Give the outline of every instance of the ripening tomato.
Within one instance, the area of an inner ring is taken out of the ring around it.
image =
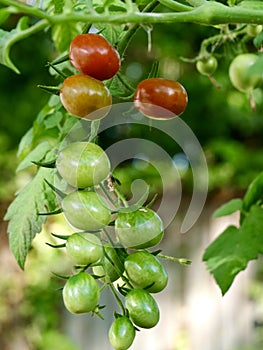
[[[163,223],[161,219],[156,212],[148,208],[142,208],[133,212],[120,212],[117,217],[115,221],[115,229],[116,235],[120,243],[126,248],[134,248],[139,249],[151,247],[157,245],[161,240],[163,236]]]
[[[69,223],[73,226],[78,229],[87,231],[98,230],[104,227],[109,224],[111,217],[111,210],[109,209],[105,200],[102,196],[92,191],[75,191],[70,193],[62,200],[61,205],[64,214]]]
[[[136,89],[134,97],[134,106],[143,114],[148,117],[156,119],[170,119],[180,115],[184,112],[188,103],[188,97],[185,89],[179,82],[172,80],[161,78],[150,78],[144,80],[139,83]]]
[[[95,279],[91,275],[84,272],[81,272],[77,274],[70,277],[67,281],[63,289],[62,296],[63,294],[63,299],[65,306],[70,312],[75,314],[86,313],[94,310],[98,303],[100,291],[99,290],[99,286]]]
[[[61,176],[67,181],[67,183],[74,187],[83,188],[94,186],[98,184],[108,176],[110,172],[110,162],[108,157],[101,147],[91,142],[74,142],[67,146],[58,153],[56,161],[56,168]]]
[[[166,287],[168,280],[168,275],[164,267],[156,257],[147,251],[145,250],[143,251],[138,251],[129,255],[125,260],[124,265],[127,276],[134,288],[142,289],[146,289],[149,293],[157,293],[161,291]]]
[[[109,340],[112,346],[115,350],[127,350],[132,344],[134,340],[135,336],[135,329],[129,318],[125,316],[121,316],[121,317],[116,318],[114,322],[112,324],[109,330],[108,337],[109,335]]]
[[[120,67],[120,57],[118,52],[103,36],[98,34],[89,33],[87,34],[81,34],[76,36],[72,41],[70,45],[69,57],[72,65],[80,72],[95,78],[99,80],[106,80],[111,78],[119,71]]]
[[[64,81],[60,90],[60,99],[62,104],[67,111],[75,116],[80,118],[84,118],[88,120],[94,120],[103,118],[109,111],[111,107],[112,102],[112,98],[110,93],[104,83],[94,78],[87,75],[80,74],[76,74],[68,77]]]

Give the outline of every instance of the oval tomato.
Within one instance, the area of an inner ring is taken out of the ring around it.
[[[125,306],[129,312],[129,315],[134,324],[138,326],[144,328],[152,328],[158,323],[159,319],[159,309],[157,304],[155,300],[150,293],[142,289],[134,289],[129,292],[125,297]]]
[[[96,235],[89,233],[83,232],[78,233],[74,233],[67,239],[66,244],[66,249],[67,253],[74,263],[78,265],[88,265],[94,263],[98,261],[102,258],[103,254],[103,248],[100,239]]]
[[[65,306],[70,312],[75,314],[86,313],[94,310],[98,303],[99,299],[99,286],[95,279],[90,275],[84,272],[80,272],[79,274],[71,276],[67,281],[63,289],[62,296],[63,294],[63,299]]]
[[[65,79],[60,90],[60,99],[62,104],[67,111],[75,116],[80,118],[84,118],[88,120],[93,120],[100,119],[106,115],[109,111],[111,107],[112,102],[112,98],[110,93],[106,86],[100,81],[96,79],[86,75],[80,74],[72,75]]]
[[[156,119],[168,119],[173,118],[182,114],[186,108],[188,101],[188,97],[185,89],[179,82],[167,79],[161,78],[151,78],[143,80],[139,83],[136,89],[134,97],[134,106],[143,114],[148,117]]]
[[[81,73],[86,74],[95,78],[99,80],[106,80],[111,78],[119,71],[120,67],[120,57],[118,51],[102,36],[98,34],[88,33],[86,34],[81,34],[75,37],[72,41],[70,45],[69,57],[72,65]]]
[[[60,175],[65,179],[67,183],[74,187],[81,188],[91,187],[98,184],[102,181],[106,179],[110,172],[110,162],[108,157],[101,147],[91,142],[75,142],[70,144],[58,153],[56,161],[56,167]]]
[[[117,237],[119,241],[124,247],[129,248],[135,248],[135,249],[152,247],[160,242],[163,236],[163,223],[161,219],[156,212],[148,208],[142,208],[133,212],[128,212],[126,213],[122,212],[118,213],[118,215],[115,221],[115,230]]]
[[[89,231],[98,230],[109,224],[111,217],[111,211],[108,207],[106,202],[103,197],[95,192],[91,191],[74,191],[69,194],[62,200],[61,205],[64,215],[70,224],[76,228],[82,230]]]
[[[127,276],[134,288],[142,289],[146,289],[149,293],[157,293],[164,289],[168,282],[168,275],[164,267],[156,257],[147,251],[138,251],[131,254],[125,259],[124,265]]]
[[[108,337],[109,335],[109,340],[112,346],[115,350],[125,350],[129,348],[132,344],[134,340],[135,336],[135,329],[128,317],[122,316],[123,317],[118,317],[112,324],[109,330]]]
[[[199,73],[203,74],[201,75],[211,76],[216,70],[218,66],[218,62],[216,58],[213,56],[208,56],[208,57],[201,60],[198,60],[196,64],[196,67]]]

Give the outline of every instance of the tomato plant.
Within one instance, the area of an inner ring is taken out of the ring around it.
[[[110,161],[103,149],[94,143],[88,142],[74,142],[62,149],[58,154],[56,160],[56,167],[60,175],[73,187],[82,188],[90,187],[98,184],[102,181],[106,179],[110,172]]]
[[[79,118],[92,119],[99,119],[105,116],[109,112],[112,101],[112,98],[110,93],[106,86],[100,81],[96,79],[86,75],[80,74],[76,74],[68,77],[64,80],[60,90],[60,99],[62,104],[68,112]],[[98,113],[91,113],[95,111]]]
[[[94,310],[98,303],[99,299],[99,285],[91,275],[84,272],[79,273],[79,274],[71,276],[67,281],[63,289],[63,299],[65,306],[70,312],[75,314],[86,313]]]
[[[176,117],[181,115],[184,111],[188,103],[188,98],[187,93],[185,89],[179,82],[168,79],[160,78],[150,78],[140,82],[137,87],[135,92],[134,99],[134,104],[137,109],[143,114],[148,117],[156,119],[168,119]]]
[[[69,56],[71,64],[80,72],[84,74],[88,75],[99,80],[106,80],[111,78],[119,71],[120,67],[120,57],[117,50],[102,36],[98,34],[89,33],[87,34],[80,34],[73,38],[70,45]]]
[[[203,75],[211,76],[216,70],[218,66],[218,62],[216,58],[215,57],[211,55],[211,56],[205,58],[197,61],[196,66],[197,70]]]
[[[62,209],[65,216],[69,223],[77,229],[90,231],[99,229],[109,224],[111,217],[111,211],[108,207],[106,202],[104,198],[95,192],[91,191],[74,191],[67,195],[61,202]]]
[[[112,324],[109,330],[109,340],[112,346],[115,350],[125,350],[129,348],[132,344],[135,337],[135,329],[129,318],[125,317],[126,316],[123,316],[116,318],[114,322]]]

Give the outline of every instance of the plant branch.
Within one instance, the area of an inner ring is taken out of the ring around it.
[[[182,4],[176,1],[170,0],[159,0],[160,4],[161,4],[175,11],[183,12],[186,11],[191,11],[193,8],[190,6]]]

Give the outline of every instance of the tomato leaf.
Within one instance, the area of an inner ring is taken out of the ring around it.
[[[259,174],[249,186],[245,195],[243,199],[243,208],[245,212],[249,211],[250,207],[254,204],[261,204],[263,200],[263,172]]]
[[[203,259],[206,263],[207,267],[214,277],[221,290],[223,295],[228,291],[236,276],[240,271],[244,270],[249,262],[250,261],[258,258],[258,255],[263,253],[263,230],[262,226],[263,218],[263,209],[256,205],[250,208],[252,209],[245,218],[240,228],[233,226],[229,226],[215,241],[210,244],[203,255]]]
[[[243,201],[239,198],[235,198],[237,199],[233,199],[219,207],[214,213],[213,216],[216,218],[229,215],[237,211],[242,209]]]
[[[44,179],[49,179],[51,182],[53,178],[53,170],[44,168],[40,168],[35,176],[17,195],[15,199],[9,207],[4,219],[9,221],[7,232],[8,232],[10,248],[20,267],[23,269],[27,255],[32,245],[32,241],[36,234],[41,232],[42,226],[46,220],[46,217],[37,215],[39,214],[37,213],[46,211],[47,207],[52,210],[56,207],[55,195],[51,188],[45,183]]]
[[[60,53],[67,51],[69,48],[71,40],[77,35],[81,32],[81,27],[79,24],[67,22],[68,23],[56,24],[52,27],[52,38],[57,49]]]

